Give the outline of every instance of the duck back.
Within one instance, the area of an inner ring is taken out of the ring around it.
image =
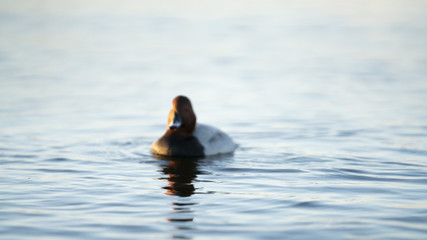
[[[211,155],[230,153],[234,151],[237,147],[237,146],[230,137],[219,129],[215,127],[209,125],[203,124],[197,124],[196,128],[193,134],[194,137],[196,137],[204,149],[204,153],[206,156]]]

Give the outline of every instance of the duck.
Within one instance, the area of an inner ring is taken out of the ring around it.
[[[197,123],[196,118],[190,99],[185,96],[179,95],[172,100],[172,107],[169,112],[166,130],[164,134],[157,140],[152,143],[151,148],[151,152],[155,155],[174,157],[203,157],[231,153],[237,148],[237,144],[232,139],[229,135],[217,128],[206,124]]]

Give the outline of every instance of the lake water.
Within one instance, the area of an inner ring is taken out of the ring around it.
[[[0,239],[427,239],[427,5],[425,1],[304,1],[260,1],[256,2],[236,1],[187,2],[175,1],[4,1],[0,2]],[[150,144],[163,134],[172,99],[179,94],[187,95],[192,101],[199,122],[215,125],[228,133],[240,145],[234,154],[194,160],[156,158],[150,154]]]

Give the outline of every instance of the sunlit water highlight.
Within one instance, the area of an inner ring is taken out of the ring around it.
[[[60,4],[55,1],[38,1],[40,5],[32,5],[30,1],[3,1],[0,5],[0,239],[350,239],[425,239],[427,234],[427,54],[425,46],[427,33],[426,4],[422,1],[371,1],[343,6],[339,0],[321,4],[300,4],[288,1],[270,1],[266,3],[237,3],[225,9],[218,4],[170,4],[96,1],[72,1]],[[231,135],[240,146],[234,154],[193,160],[156,158],[149,151],[150,144],[163,133],[172,98],[185,93],[192,101],[199,121],[217,126]]]

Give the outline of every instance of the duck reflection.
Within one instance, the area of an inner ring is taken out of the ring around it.
[[[172,210],[168,215],[167,220],[173,227],[171,239],[191,239],[191,232],[195,230],[193,222],[197,212],[194,209],[194,205],[198,205],[191,196],[196,193],[197,189],[194,184],[195,179],[201,174],[210,174],[207,172],[199,170],[199,167],[208,165],[213,160],[219,160],[215,158],[206,159],[208,158],[199,159],[193,158],[175,158],[160,156],[154,156],[159,160],[161,171],[164,175],[160,180],[166,180],[168,184],[162,188],[166,190],[164,195],[172,196],[171,201]],[[226,156],[221,156],[219,159],[223,160],[232,159]]]
[[[188,197],[194,194],[195,190],[193,180],[197,178],[197,176],[200,172],[198,169],[198,159],[162,159],[164,160],[168,160],[168,164],[162,166],[162,171],[167,177],[161,179],[165,179],[168,181],[168,185],[162,188],[167,190],[165,194],[171,196]]]
[[[162,172],[166,175],[162,179],[167,180],[167,186],[162,187],[166,190],[165,194],[171,196],[176,196],[181,197],[171,203],[173,211],[167,220],[170,222],[174,222],[179,225],[174,226],[179,230],[188,230],[189,225],[182,225],[179,223],[192,222],[194,217],[193,211],[191,207],[196,204],[188,198],[194,194],[196,190],[193,182],[201,172],[198,169],[198,163],[199,159],[189,158],[182,159],[178,158],[174,158],[156,157],[160,160],[166,160],[165,164],[161,164]]]

